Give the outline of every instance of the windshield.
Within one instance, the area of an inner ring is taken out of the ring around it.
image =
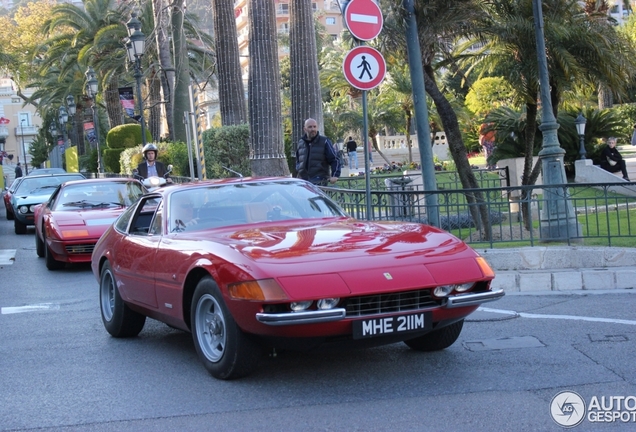
[[[273,182],[256,182],[188,188],[182,191],[176,191],[170,195],[169,214],[169,228],[171,232],[191,231],[201,229],[262,222],[347,216],[344,212],[330,199],[306,182],[292,180]]]
[[[110,182],[84,182],[77,184],[67,185],[63,188],[55,199],[53,210],[69,211],[88,208],[127,207],[136,202],[141,195],[143,195],[143,190],[139,182],[134,181],[122,182],[124,181],[114,181]]]
[[[50,194],[54,191],[57,186],[66,181],[84,179],[84,178],[80,173],[75,176],[72,175],[60,177],[53,176],[47,177],[42,177],[24,178],[16,190],[15,194],[24,196]]]

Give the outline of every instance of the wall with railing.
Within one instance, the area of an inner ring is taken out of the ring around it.
[[[428,197],[434,195],[437,201],[436,208],[440,218],[440,227],[477,247],[491,247],[495,244],[506,243],[517,246],[533,246],[556,240],[552,238],[543,238],[542,232],[549,232],[559,221],[549,217],[542,218],[548,202],[546,198],[549,190],[554,196],[569,197],[572,207],[564,205],[564,209],[573,208],[574,214],[564,214],[565,218],[576,218],[576,228],[555,242],[569,245],[636,247],[636,198],[609,191],[610,187],[636,188],[635,183],[543,185],[538,186],[503,186],[503,179],[493,174],[490,179],[480,182],[488,187],[468,190],[458,187],[440,188],[436,191],[426,191],[405,185],[393,184],[384,177],[371,178],[371,209],[370,220],[394,220],[427,223]],[[363,186],[355,185],[349,180],[340,179],[337,187],[326,187],[322,189],[354,218],[367,219],[367,197],[364,185],[364,179],[360,179]],[[467,196],[471,194],[479,194],[483,199],[483,205],[489,217],[491,230],[476,229],[470,210],[478,205],[469,203]]]

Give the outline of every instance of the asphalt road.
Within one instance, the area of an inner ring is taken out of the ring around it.
[[[149,319],[140,337],[126,340],[111,339],[102,326],[98,303],[98,285],[88,266],[76,266],[50,273],[35,253],[34,234],[16,236],[0,205],[0,257],[16,255],[12,264],[0,264],[0,431],[201,431],[377,431],[428,430],[439,431],[549,431],[562,429],[550,416],[551,402],[560,391],[578,392],[589,409],[576,430],[636,430],[636,412],[636,296],[633,290],[531,295],[508,295],[502,300],[486,305],[490,310],[475,313],[465,325],[459,340],[449,349],[435,353],[417,353],[400,344],[364,350],[299,353],[285,352],[264,359],[253,376],[225,383],[209,376],[197,359],[190,335]],[[582,413],[582,406],[560,397],[561,422]],[[598,422],[589,419],[613,418],[613,411],[629,421]],[[610,397],[622,404],[621,410],[609,409]],[[599,407],[602,396],[607,409]]]

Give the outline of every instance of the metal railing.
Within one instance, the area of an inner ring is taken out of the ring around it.
[[[496,244],[507,244],[517,246],[531,246],[553,242],[568,244],[636,247],[636,197],[612,192],[608,188],[623,188],[636,192],[636,183],[541,185],[510,187],[493,187],[477,189],[441,189],[433,192],[413,189],[407,186],[402,189],[390,189],[376,182],[380,186],[371,190],[371,214],[369,219],[373,221],[391,220],[427,223],[427,196],[437,195],[437,209],[440,216],[440,226],[473,246],[492,247]],[[564,206],[566,210],[570,207],[575,214],[564,214],[565,218],[575,218],[575,228],[559,239],[550,238],[547,234],[555,224],[564,224],[563,219],[557,220],[548,216],[546,191],[550,189],[555,196],[569,197],[572,207]],[[351,216],[362,220],[367,219],[366,208],[366,195],[365,190],[324,187],[325,193],[333,199]],[[475,225],[471,211],[480,205],[467,201],[467,195],[480,194],[483,198],[483,205],[489,218],[491,230],[478,229]]]

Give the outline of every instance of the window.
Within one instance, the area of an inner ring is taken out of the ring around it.
[[[279,33],[289,33],[289,23],[282,23],[279,27]]]
[[[336,18],[334,17],[326,17],[326,25],[335,25],[336,23]]]
[[[610,9],[610,13],[613,14],[618,14],[620,12],[619,9],[619,5],[613,5]]]
[[[286,4],[282,3],[278,5],[277,14],[280,15],[285,15],[289,14],[289,4]]]

